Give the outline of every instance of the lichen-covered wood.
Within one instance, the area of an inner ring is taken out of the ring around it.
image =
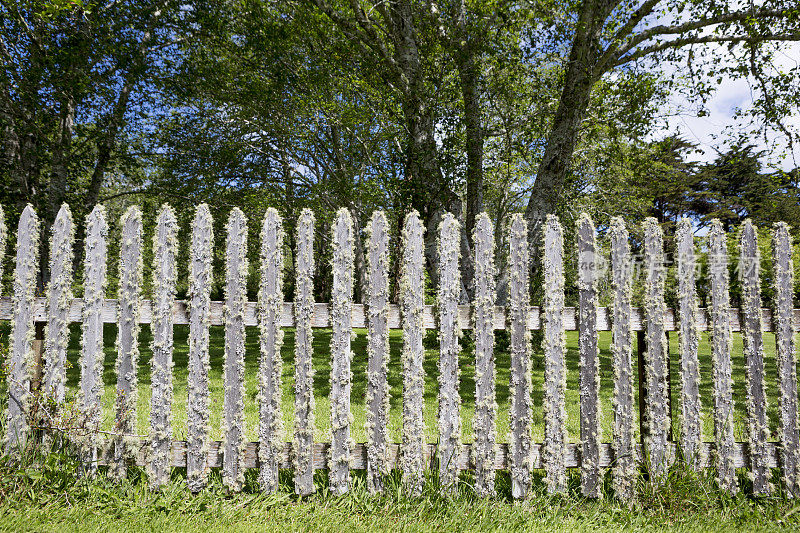
[[[84,259],[84,306],[82,318],[82,340],[80,362],[79,408],[82,415],[87,432],[79,437],[83,450],[83,459],[89,472],[96,472],[100,440],[100,436],[95,432],[100,426],[102,420],[103,366],[105,355],[103,349],[103,325],[102,312],[106,289],[108,224],[105,217],[106,213],[103,206],[99,205],[94,207],[87,219],[85,234]]]
[[[388,375],[389,347],[388,310],[389,288],[388,272],[389,268],[388,225],[384,212],[375,210],[367,227],[367,282],[368,294],[367,298],[368,358],[366,403],[367,407],[366,423],[367,445],[367,485],[371,493],[383,492],[383,477],[389,473],[391,466],[388,461],[388,429],[389,395]]]
[[[669,461],[667,444],[670,421],[668,403],[666,335],[664,325],[665,305],[664,298],[665,270],[663,244],[663,231],[655,218],[649,217],[643,223],[645,256],[645,281],[646,359],[647,407],[647,419],[648,433],[646,438],[648,466],[651,476],[655,479],[661,478],[666,472]]]
[[[508,267],[509,271],[509,302],[508,315],[509,319],[511,360],[510,387],[511,400],[510,411],[510,446],[509,467],[512,484],[512,497],[516,499],[527,498],[531,486],[532,454],[531,441],[531,420],[532,416],[530,335],[527,328],[528,308],[530,304],[529,283],[529,260],[527,224],[521,214],[513,214],[510,222],[508,239],[509,247]]]
[[[613,486],[615,496],[622,500],[630,500],[634,495],[634,485],[638,475],[634,444],[633,410],[634,406],[633,385],[631,318],[632,266],[630,251],[629,235],[622,218],[614,217],[611,221],[610,231],[611,247],[611,283],[613,295],[613,318],[611,347],[614,382],[613,409],[614,409],[613,444],[615,463],[613,470]]]
[[[354,271],[354,247],[353,222],[348,208],[341,208],[337,213],[332,230],[333,253],[331,263],[333,273],[331,303],[332,334],[331,339],[331,388],[330,395],[332,440],[331,445],[331,459],[329,467],[329,486],[332,493],[336,495],[346,494],[350,485],[351,442],[350,427],[352,416],[350,408],[350,399],[352,384],[351,359],[351,310],[353,295]]]
[[[460,291],[459,253],[460,245],[460,225],[451,213],[446,213],[439,224],[438,249],[439,273],[439,285],[437,290],[440,349],[438,365],[439,369],[439,408],[438,412],[439,434],[439,443],[438,450],[440,486],[446,491],[452,492],[458,479],[459,471],[457,464],[461,449],[461,430],[458,359],[459,355],[459,330],[457,308]]]
[[[7,228],[5,220],[5,214],[2,205],[0,205],[0,296],[2,296],[3,290],[3,286],[2,281],[4,272],[4,268],[7,240]]]
[[[563,317],[564,303],[563,238],[563,231],[558,218],[553,215],[548,215],[544,230],[543,264],[544,274],[544,340],[543,347],[545,362],[544,405],[544,420],[545,430],[544,447],[545,483],[549,493],[563,493],[567,489],[564,451],[567,438],[565,398],[566,385],[565,343]]]
[[[65,400],[66,366],[66,356],[69,333],[67,316],[72,293],[71,289],[72,279],[74,235],[74,226],[72,214],[68,206],[63,203],[53,224],[50,242],[50,279],[47,289],[47,324],[45,333],[44,394],[47,400],[54,402],[54,406],[60,406]],[[51,420],[45,420],[45,424],[52,424],[58,415],[58,407],[53,410],[47,409],[45,416]]]
[[[422,318],[424,299],[424,279],[423,226],[416,211],[411,211],[404,219],[402,234],[403,247],[401,269],[400,294],[403,319],[403,403],[401,461],[404,482],[411,494],[420,494],[422,490],[425,463],[424,450],[425,449],[423,407],[424,403],[423,344],[424,327]]]
[[[496,415],[497,410],[495,384],[494,329],[495,277],[493,225],[489,216],[482,212],[476,219],[473,238],[475,261],[474,281],[475,285],[474,300],[475,364],[475,411],[473,425],[474,444],[472,448],[472,459],[475,466],[475,491],[482,496],[491,496],[495,494],[494,483],[495,479]]]
[[[281,348],[283,341],[283,333],[280,322],[283,300],[283,243],[284,237],[281,217],[276,209],[268,208],[263,220],[261,238],[259,305],[260,358],[259,367],[259,458],[260,464],[259,481],[262,491],[273,494],[278,488],[278,457],[283,445],[283,424],[281,408],[282,367]]]
[[[734,494],[739,491],[734,465],[733,402],[732,396],[731,331],[729,320],[730,309],[728,260],[726,234],[721,222],[716,219],[711,222],[709,237],[708,267],[711,289],[711,323],[712,378],[714,405],[714,429],[716,445],[715,459],[718,485],[724,490]]]
[[[686,463],[695,469],[699,468],[700,460],[701,427],[700,372],[698,356],[698,346],[699,342],[697,329],[698,309],[696,290],[696,263],[694,247],[694,237],[692,223],[687,217],[679,221],[676,233],[676,247],[678,294],[678,316],[680,323],[681,399],[681,452]]]
[[[247,221],[243,212],[235,207],[231,212],[227,221],[225,301],[224,319],[225,323],[225,340],[223,418],[224,458],[222,470],[222,481],[228,489],[235,492],[242,489],[244,482],[244,469],[241,464],[244,446],[245,423],[244,414],[245,329],[243,317],[248,270],[247,247]]]
[[[188,304],[189,308],[188,371],[187,434],[187,484],[191,492],[197,493],[206,486],[209,469],[208,464],[209,428],[210,409],[209,400],[209,342],[210,292],[213,273],[211,263],[213,247],[213,222],[208,204],[202,204],[197,207],[192,225],[190,252]]]
[[[579,346],[580,368],[579,386],[580,394],[581,483],[581,491],[584,497],[599,498],[602,494],[601,475],[599,465],[600,419],[600,400],[599,396],[600,382],[599,356],[597,322],[598,290],[598,256],[594,225],[588,214],[582,213],[577,223],[577,247],[579,303]]]
[[[153,289],[154,297],[152,331],[150,436],[151,450],[148,472],[150,489],[157,490],[169,481],[170,473],[170,442],[172,434],[172,420],[173,384],[172,380],[173,360],[173,320],[172,310],[176,289],[177,221],[173,209],[165,204],[158,215],[153,240]]]
[[[7,365],[8,395],[7,420],[5,444],[6,453],[14,455],[22,453],[29,437],[31,401],[30,384],[34,369],[32,341],[34,336],[33,308],[38,268],[39,220],[31,204],[25,207],[20,217],[18,227],[14,281],[13,306],[9,358]]]
[[[296,331],[295,336],[295,428],[293,445],[295,466],[295,492],[302,496],[314,493],[313,474],[314,408],[313,376],[314,372],[312,363],[313,345],[313,336],[311,322],[314,303],[313,287],[314,257],[313,251],[315,218],[311,209],[303,209],[299,219],[297,229],[295,308]]]
[[[770,471],[767,465],[767,455],[766,446],[769,436],[766,399],[764,388],[764,375],[763,344],[761,326],[761,304],[760,259],[756,231],[752,221],[748,218],[741,228],[740,243],[739,274],[742,293],[742,335],[747,391],[748,437],[751,449],[751,470],[754,495],[770,494]]]
[[[774,277],[774,313],[776,337],[778,384],[780,396],[780,415],[781,465],[784,483],[789,495],[800,498],[800,434],[798,434],[798,404],[795,345],[794,338],[792,290],[794,286],[794,271],[792,259],[792,240],[787,223],[780,222],[773,225],[773,240],[772,244]]]
[[[122,479],[126,477],[128,463],[133,461],[133,453],[132,446],[136,439],[132,437],[136,427],[138,392],[138,379],[137,374],[139,354],[138,342],[139,328],[139,304],[142,281],[142,218],[140,209],[136,206],[131,206],[123,215],[121,221],[122,231],[120,245],[119,276],[119,305],[116,370],[117,378],[116,397],[115,450],[114,454],[115,460],[112,471],[115,477]]]

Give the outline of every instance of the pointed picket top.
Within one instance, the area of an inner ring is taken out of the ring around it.
[[[87,423],[88,435],[79,436],[83,450],[83,461],[90,472],[96,472],[98,464],[98,451],[102,438],[93,431],[99,429],[102,420],[103,368],[105,356],[103,348],[103,318],[102,313],[106,290],[107,276],[107,247],[108,227],[105,208],[97,204],[87,218],[84,251],[84,303],[82,329],[82,341],[80,361],[80,372],[79,409]]]
[[[28,204],[23,211],[19,219],[14,280],[13,311],[8,367],[8,395],[7,420],[5,444],[6,454],[21,454],[27,442],[29,430],[29,418],[31,406],[30,382],[34,371],[32,340],[34,336],[34,300],[38,270],[39,220],[32,206]]]
[[[60,209],[53,224],[50,242],[50,280],[47,290],[47,323],[45,336],[44,387],[45,396],[57,405],[63,404],[65,397],[66,371],[66,355],[69,333],[67,316],[72,295],[71,287],[72,281],[74,230],[73,217],[67,204],[63,204]],[[57,412],[49,412],[49,416],[57,417]]]
[[[281,354],[281,347],[283,343],[283,331],[280,326],[283,301],[283,241],[284,237],[281,217],[276,209],[270,207],[266,212],[263,220],[261,236],[261,278],[259,292],[259,327],[260,337],[259,390],[259,458],[260,462],[259,481],[262,490],[268,493],[274,493],[278,488],[279,455],[283,446],[283,428],[281,406],[282,361]]]
[[[188,386],[187,421],[187,484],[191,492],[197,493],[206,486],[209,468],[208,463],[209,435],[209,374],[210,368],[209,351],[210,295],[212,279],[213,221],[208,204],[198,205],[192,224],[190,254],[188,302],[190,315],[189,320]]]
[[[152,333],[150,438],[151,452],[148,464],[149,482],[152,489],[158,489],[169,481],[170,472],[172,425],[173,381],[173,303],[176,291],[177,220],[173,209],[165,203],[158,216],[153,241],[153,320],[151,326]]]
[[[7,236],[7,228],[5,220],[5,214],[2,206],[0,203],[0,296],[3,296],[3,279],[5,259]]]

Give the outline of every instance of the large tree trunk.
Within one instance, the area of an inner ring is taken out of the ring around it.
[[[471,47],[467,45],[457,54],[459,75],[464,109],[464,116],[466,128],[466,138],[465,145],[467,158],[466,177],[465,227],[467,238],[471,248],[474,243],[472,239],[476,216],[483,210],[483,166],[484,140],[479,85],[479,68],[475,60]]]

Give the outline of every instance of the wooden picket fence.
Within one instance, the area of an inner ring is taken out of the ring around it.
[[[402,234],[400,306],[389,303],[389,227],[384,212],[374,212],[367,227],[367,292],[364,305],[352,303],[354,227],[347,209],[338,211],[332,227],[332,302],[325,304],[313,302],[314,214],[304,209],[297,222],[296,302],[283,302],[284,237],[279,212],[268,209],[262,223],[258,301],[246,301],[247,221],[240,209],[233,209],[227,221],[225,302],[211,302],[212,217],[206,204],[198,206],[191,230],[188,301],[175,301],[177,238],[176,216],[168,205],[159,212],[154,238],[153,300],[142,299],[142,215],[137,207],[128,208],[121,220],[118,300],[105,299],[108,227],[103,206],[97,206],[86,219],[83,299],[71,297],[74,222],[66,204],[55,219],[50,244],[50,281],[44,297],[35,297],[40,222],[30,205],[20,215],[13,294],[0,300],[0,319],[12,321],[8,368],[8,405],[5,453],[13,453],[30,434],[34,322],[46,322],[43,393],[60,404],[65,398],[68,323],[82,323],[79,404],[86,427],[100,427],[104,323],[118,324],[116,424],[111,438],[99,431],[75,437],[89,469],[108,463],[112,475],[124,477],[129,464],[145,465],[154,489],[168,482],[171,467],[187,467],[187,483],[193,492],[205,487],[209,468],[221,467],[224,483],[233,491],[242,489],[245,468],[258,468],[263,491],[277,490],[279,469],[294,469],[295,491],[304,496],[314,491],[313,470],[327,468],[333,494],[348,492],[351,469],[366,469],[369,489],[383,491],[384,476],[399,465],[409,491],[420,493],[426,468],[437,467],[443,490],[452,489],[462,469],[475,469],[475,489],[482,495],[493,495],[496,469],[509,469],[514,499],[530,495],[532,469],[543,468],[549,493],[567,490],[566,468],[579,467],[583,495],[600,497],[605,468],[611,468],[615,496],[631,499],[641,463],[655,480],[677,459],[696,469],[714,467],[723,490],[738,491],[736,468],[748,468],[756,495],[770,493],[771,468],[781,467],[787,493],[800,496],[798,417],[794,333],[800,324],[800,311],[792,307],[793,270],[788,225],[774,225],[774,309],[762,309],[757,234],[751,222],[745,222],[740,234],[741,309],[730,309],[726,234],[716,221],[707,236],[711,308],[697,309],[695,245],[691,223],[684,219],[677,228],[676,251],[679,306],[674,312],[664,306],[665,264],[661,229],[653,218],[644,223],[645,308],[631,308],[633,269],[628,232],[619,217],[610,226],[610,277],[614,305],[599,307],[597,283],[601,270],[594,223],[584,214],[577,225],[579,307],[564,307],[563,231],[557,217],[548,217],[543,232],[544,308],[530,306],[528,232],[523,216],[514,214],[508,227],[509,306],[495,306],[494,225],[485,213],[477,219],[474,237],[474,300],[471,306],[459,305],[459,222],[449,214],[442,219],[438,237],[439,282],[436,306],[425,305],[423,226],[415,211],[405,217]],[[331,327],[331,443],[315,443],[312,353],[313,328]],[[351,328],[368,329],[367,444],[351,444]],[[173,327],[189,324],[187,441],[171,441]],[[426,444],[423,429],[423,335],[430,328],[439,329],[439,442]],[[461,444],[458,354],[459,329],[474,329],[476,382],[473,445]],[[258,443],[244,441],[244,326],[260,327]],[[510,443],[496,443],[494,332],[509,329],[511,358]],[[223,442],[209,439],[209,325],[224,324],[224,371]],[[565,423],[565,330],[579,330],[580,374],[580,442],[568,444]],[[387,424],[389,397],[387,373],[390,328],[403,329],[402,443],[389,443]],[[149,439],[135,437],[139,324],[152,327],[152,397]],[[748,442],[734,442],[731,352],[731,331],[742,331],[747,379]],[[295,327],[295,439],[286,444],[280,409],[282,327]],[[701,442],[698,331],[710,330],[713,355],[714,442]],[[614,377],[612,443],[600,442],[599,330],[611,330]],[[769,442],[761,332],[775,331],[780,402],[780,442]],[[529,332],[539,328],[544,332],[544,443],[532,443],[531,358]],[[644,448],[635,442],[632,334],[644,332],[647,430]],[[680,332],[681,425],[678,442],[671,442],[666,331]],[[0,250],[4,250],[6,233],[0,209]]]

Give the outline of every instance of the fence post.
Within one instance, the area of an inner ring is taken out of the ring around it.
[[[329,484],[331,492],[335,495],[345,494],[349,490],[351,454],[350,421],[352,417],[350,406],[350,399],[352,383],[351,360],[352,356],[350,339],[352,331],[351,324],[351,311],[353,294],[354,268],[354,249],[353,222],[348,208],[339,208],[332,230],[333,254],[332,260],[333,276],[331,311],[331,324],[333,330],[331,340],[331,386],[330,395],[332,439],[331,446],[331,460],[329,468]]]
[[[7,235],[7,228],[5,220],[5,214],[2,205],[0,205],[0,296],[2,296],[3,288],[3,277],[6,253]]]
[[[527,327],[528,312],[530,304],[529,285],[529,257],[527,224],[521,214],[514,214],[509,225],[509,252],[508,267],[510,272],[508,317],[510,332],[511,354],[510,387],[511,391],[510,424],[511,439],[509,454],[509,467],[512,483],[512,497],[516,499],[526,498],[530,489],[532,464],[531,431],[532,404],[531,397],[531,373],[530,334]]]
[[[281,407],[282,364],[281,349],[283,342],[283,331],[281,327],[281,320],[283,300],[283,231],[281,217],[276,209],[268,208],[263,219],[261,238],[261,275],[259,297],[260,353],[259,376],[259,456],[260,464],[259,481],[262,491],[273,493],[278,489],[278,478],[279,456],[283,443],[283,425]]]
[[[248,269],[247,248],[247,221],[243,212],[238,208],[233,208],[227,221],[225,306],[224,310],[225,340],[223,418],[224,452],[222,472],[223,482],[228,489],[235,492],[242,489],[244,482],[244,472],[243,463],[245,426],[244,413],[244,366],[245,344],[244,309]]]
[[[438,302],[440,347],[439,363],[439,444],[438,448],[440,484],[445,491],[452,492],[458,479],[459,472],[458,463],[461,439],[460,398],[458,388],[459,327],[457,306],[460,289],[460,280],[458,263],[460,243],[460,230],[459,223],[451,213],[446,213],[439,225],[438,256],[440,276],[437,294]]]
[[[694,248],[694,238],[692,224],[688,218],[684,218],[679,221],[676,234],[677,250],[678,316],[680,323],[681,390],[681,446],[684,459],[693,469],[698,470],[702,464],[701,449],[701,427],[700,422],[701,408],[699,387],[700,383],[700,373],[698,357],[698,333],[697,329],[698,311],[696,292],[696,264]]]
[[[666,473],[669,461],[667,441],[670,421],[668,407],[666,338],[664,324],[665,307],[664,298],[665,269],[663,251],[663,232],[656,219],[651,217],[644,221],[646,282],[645,309],[647,345],[646,355],[647,405],[649,471],[656,480]]]
[[[411,211],[405,218],[402,231],[403,245],[400,288],[403,317],[403,423],[401,452],[404,482],[412,494],[417,495],[421,493],[423,484],[424,459],[424,422],[423,405],[424,385],[423,362],[424,352],[422,343],[424,332],[423,316],[424,294],[424,279],[423,226],[416,211]]]
[[[600,426],[600,404],[599,391],[600,385],[597,319],[597,301],[598,259],[594,225],[588,214],[582,213],[577,224],[578,281],[579,295],[578,323],[579,331],[580,371],[579,386],[580,390],[581,480],[581,491],[584,497],[600,498],[601,492],[599,460]]]
[[[151,453],[148,464],[149,484],[154,491],[169,482],[170,473],[172,424],[173,382],[172,376],[173,362],[173,302],[175,298],[177,239],[177,224],[174,210],[168,205],[164,203],[158,216],[153,241],[154,254],[153,265],[153,318],[151,326],[152,333],[150,439]]]
[[[563,246],[563,231],[557,216],[548,215],[544,233],[544,318],[543,322],[544,330],[545,381],[544,386],[544,417],[545,433],[543,458],[546,475],[545,482],[549,493],[563,493],[567,490],[565,453],[566,449],[566,413],[565,402],[566,378],[564,325],[563,321],[564,299]]]
[[[711,290],[711,322],[712,376],[714,400],[714,426],[716,445],[716,466],[718,483],[722,489],[734,494],[739,491],[734,464],[733,404],[732,395],[732,371],[730,354],[731,343],[728,259],[727,250],[727,237],[720,220],[714,219],[709,232],[709,251],[708,259]]]
[[[476,220],[473,239],[474,244],[475,264],[474,282],[475,286],[474,303],[475,355],[475,410],[473,426],[473,461],[475,465],[475,489],[480,496],[492,496],[495,492],[494,484],[495,476],[496,416],[494,338],[495,277],[493,225],[487,213],[480,213]]]
[[[69,333],[67,316],[72,296],[71,286],[72,280],[74,234],[73,217],[67,204],[63,204],[60,209],[53,224],[50,242],[50,280],[47,290],[47,323],[45,337],[45,353],[48,358],[44,362],[44,392],[47,400],[55,402],[56,409],[44,413],[50,420],[46,420],[46,425],[52,425],[59,413],[58,410],[65,398],[66,368],[66,355]],[[51,435],[45,439],[45,444],[49,443]]]
[[[383,492],[383,477],[390,472],[387,455],[389,398],[388,373],[389,350],[388,311],[389,285],[388,275],[389,261],[388,238],[388,225],[384,211],[374,211],[367,229],[368,238],[367,273],[368,298],[367,303],[368,334],[367,411],[366,429],[367,437],[367,482],[370,493]]]
[[[311,209],[304,209],[301,213],[297,228],[296,277],[296,287],[295,318],[296,322],[295,343],[295,428],[294,441],[295,477],[295,492],[303,497],[314,492],[313,475],[314,414],[313,369],[312,357],[313,351],[313,336],[311,324],[313,316],[314,299],[313,292],[314,257],[313,252],[315,218]]]
[[[792,241],[788,225],[780,221],[773,226],[773,259],[775,296],[774,301],[774,310],[777,354],[778,384],[780,395],[780,404],[781,464],[784,482],[789,496],[800,497],[800,482],[798,478],[800,466],[800,434],[798,434],[798,407],[796,365],[794,338],[792,294],[794,285],[794,272],[792,260]]]
[[[29,435],[29,419],[31,408],[30,382],[33,371],[33,360],[32,343],[34,327],[33,310],[38,266],[39,220],[33,208],[30,204],[25,207],[19,221],[16,254],[16,265],[14,277],[13,312],[11,331],[11,340],[8,369],[8,392],[6,454],[18,454],[26,446]]]
[[[213,238],[212,219],[208,205],[204,203],[197,207],[192,224],[189,276],[189,313],[188,393],[187,414],[188,439],[187,448],[187,484],[190,491],[196,494],[206,486],[208,473],[209,425],[209,346],[210,292],[212,273],[211,261],[213,246]]]
[[[750,219],[744,222],[740,237],[740,249],[739,272],[742,290],[742,335],[747,387],[748,436],[750,447],[750,465],[753,477],[753,492],[757,495],[770,493],[769,469],[767,462],[767,449],[766,445],[769,433],[766,416],[766,400],[763,381],[764,377],[764,368],[761,323],[761,305],[760,260],[756,231]]]
[[[83,439],[84,449],[84,462],[88,462],[88,471],[94,474],[97,470],[99,439],[95,432],[100,426],[102,418],[103,370],[104,355],[103,344],[103,321],[102,312],[106,289],[107,259],[107,243],[108,227],[103,206],[99,205],[94,207],[87,219],[84,259],[84,303],[82,329],[82,343],[80,363],[80,410],[86,421],[87,433]]]
[[[615,465],[613,473],[614,494],[620,499],[629,500],[634,496],[634,485],[637,475],[633,425],[633,371],[632,367],[631,308],[632,268],[630,253],[629,236],[622,218],[614,217],[611,221],[610,233],[611,243],[611,283],[614,296],[613,303],[612,339],[611,347],[614,373],[614,420],[613,443]]]
[[[138,343],[139,327],[139,304],[142,279],[142,223],[141,212],[137,206],[131,206],[123,215],[121,221],[122,230],[120,250],[119,277],[120,283],[118,299],[119,306],[116,369],[117,377],[116,402],[116,430],[113,474],[118,480],[127,476],[127,464],[133,454],[131,435],[135,432],[137,419],[138,381],[137,377],[139,353]]]

